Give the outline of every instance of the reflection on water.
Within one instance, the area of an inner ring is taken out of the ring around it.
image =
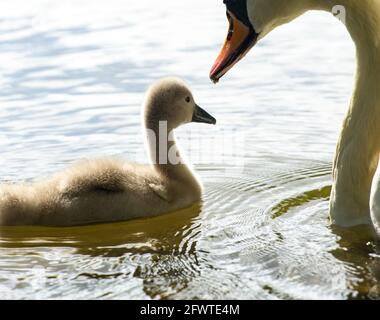
[[[154,218],[111,224],[72,228],[0,228],[0,292],[4,298],[135,298],[292,299],[303,298],[343,299],[380,298],[380,255],[378,246],[366,228],[341,229],[330,227],[327,214],[331,180],[331,162],[340,125],[349,98],[354,67],[354,49],[343,27],[328,15],[312,13],[275,32],[264,41],[217,86],[211,85],[207,75],[227,29],[224,8],[219,0],[205,2],[200,0],[166,1],[153,9],[149,0],[138,1],[110,0],[105,3],[69,0],[64,2],[15,0],[8,3],[0,22],[0,181],[19,181],[40,179],[69,165],[79,158],[112,155],[145,162],[140,129],[140,106],[144,92],[153,79],[172,74],[183,77],[193,86],[198,102],[218,118],[218,127],[213,130],[200,126],[189,136],[186,130],[178,132],[178,138],[204,183],[204,199],[200,206]],[[227,148],[216,158],[214,146],[221,147],[227,129],[229,135],[236,134],[239,153]]]
[[[379,298],[379,259],[375,243],[365,228],[333,230],[329,227],[327,214],[328,200],[325,195],[329,174],[322,175],[323,168],[328,172],[329,165],[315,164],[314,166],[287,172],[268,170],[264,173],[247,167],[243,174],[238,171],[236,175],[230,170],[228,181],[223,173],[209,171],[207,167],[199,167],[207,191],[203,205],[158,217],[121,223],[69,228],[7,227],[0,228],[0,284],[6,298],[27,297],[31,294],[37,298],[58,298],[62,297],[83,298],[248,298],[252,299],[297,298]],[[306,182],[313,186],[313,190],[296,197],[291,189],[283,186],[291,181]],[[272,200],[283,199],[281,206]],[[270,212],[278,213],[274,218]]]
[[[1,243],[2,249],[1,272],[5,274],[10,273],[16,278],[7,279],[11,284],[13,280],[26,291],[34,292],[33,280],[40,281],[48,292],[36,292],[36,298],[57,297],[63,297],[68,295],[72,292],[88,289],[98,281],[104,284],[104,288],[96,296],[115,297],[124,292],[128,292],[141,282],[145,293],[139,292],[139,297],[160,295],[165,296],[170,291],[161,291],[160,287],[154,284],[155,279],[162,277],[161,281],[170,275],[169,266],[173,273],[173,281],[177,287],[184,286],[188,280],[184,275],[188,274],[190,279],[197,268],[196,247],[200,230],[199,217],[200,207],[195,207],[159,217],[143,220],[137,220],[126,223],[99,225],[83,227],[62,228],[19,227],[13,228],[5,227],[1,228]],[[86,296],[89,292],[79,292],[75,294]],[[8,292],[10,298],[19,296]],[[114,293],[115,287],[121,288]],[[180,267],[182,272],[177,272]],[[21,271],[22,277],[17,271]],[[33,278],[38,275],[38,279]]]

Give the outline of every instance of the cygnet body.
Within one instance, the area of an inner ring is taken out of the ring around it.
[[[143,126],[146,133],[146,144],[150,158],[150,164],[146,165],[110,159],[83,161],[77,165],[45,181],[27,185],[0,185],[0,225],[70,226],[121,221],[136,218],[154,216],[188,207],[200,201],[202,189],[199,182],[191,170],[182,159],[176,144],[172,131],[181,125],[192,122],[215,124],[216,120],[196,104],[190,90],[182,80],[175,78],[166,78],[158,81],[150,87],[146,95],[143,111]]]

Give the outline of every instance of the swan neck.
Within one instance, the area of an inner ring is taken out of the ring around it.
[[[146,135],[146,143],[150,161],[156,171],[167,176],[178,176],[184,171],[188,172],[187,166],[181,155],[181,153],[176,141],[173,128],[165,121],[154,121],[148,122],[145,129]]]
[[[357,68],[354,91],[350,105],[344,121],[337,148],[333,171],[334,183],[331,198],[331,204],[330,211],[333,222],[341,225],[370,224],[369,203],[372,182],[378,163],[380,148],[379,134],[380,130],[380,10],[380,0],[341,0],[339,4],[344,6],[346,26],[355,44],[357,53]],[[323,1],[324,4],[329,3],[330,11],[333,5],[338,5],[337,1]]]
[[[379,32],[380,22],[380,0],[308,0],[311,1],[311,9],[315,9],[324,10],[335,15],[344,23],[356,45],[359,55],[362,50],[368,51],[368,49],[375,49],[380,47],[380,36]]]

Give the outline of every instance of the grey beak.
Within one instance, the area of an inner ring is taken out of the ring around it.
[[[197,105],[195,105],[195,108],[192,119],[192,122],[203,123],[216,125],[216,119],[207,112]]]

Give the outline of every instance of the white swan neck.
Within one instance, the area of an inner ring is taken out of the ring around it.
[[[354,93],[343,126],[337,148],[333,171],[334,181],[330,206],[330,215],[335,224],[346,226],[371,223],[370,216],[369,202],[373,177],[377,167],[380,148],[380,12],[380,0],[341,0],[339,4],[345,6],[347,28],[356,46],[357,54],[357,70]],[[330,10],[334,4],[338,5],[338,1],[323,1],[324,4],[329,3]]]

